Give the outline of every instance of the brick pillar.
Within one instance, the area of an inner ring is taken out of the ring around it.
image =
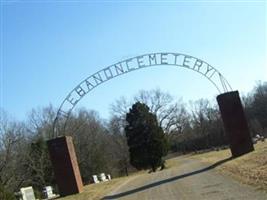
[[[52,163],[54,170],[56,181],[58,186],[59,192],[61,196],[65,196],[82,192],[83,185],[78,165],[74,147],[72,140],[72,137],[68,136],[58,138],[47,141],[48,147],[49,152]]]
[[[232,155],[234,157],[240,156],[249,152],[253,151],[254,149],[247,122],[241,102],[238,91],[232,91],[234,92],[229,92],[221,94],[217,96],[217,102],[218,102],[224,126],[225,132],[229,142]]]

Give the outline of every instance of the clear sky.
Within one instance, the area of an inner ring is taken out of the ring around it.
[[[266,1],[218,1],[212,3],[208,1],[162,1],[158,2],[132,1],[36,1],[1,1],[1,107],[17,119],[25,119],[30,109],[46,106],[50,103],[57,108],[69,92],[84,79],[88,76],[101,69],[124,59],[151,52],[174,52],[188,54],[204,60],[219,70],[227,79],[233,88],[245,94],[253,88],[258,80],[267,81],[266,45],[267,7]],[[200,75],[190,70],[166,66],[158,66],[151,68],[139,70],[111,80],[101,85],[84,97],[76,107],[84,107],[98,111],[102,117],[108,118],[110,110],[110,104],[121,96],[132,97],[138,90],[159,88],[177,97],[182,97],[185,101],[203,98],[214,99],[217,93],[213,85]]]

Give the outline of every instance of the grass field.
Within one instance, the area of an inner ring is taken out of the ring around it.
[[[260,189],[267,190],[267,142],[258,142],[258,144],[254,145],[255,151],[224,163],[215,168],[221,173],[232,177],[240,182],[252,185]],[[68,196],[60,199],[61,200],[96,200],[100,199],[128,180],[133,178],[143,173],[147,173],[146,171],[143,171],[133,174],[128,177],[115,178],[110,181],[96,184],[92,184],[84,186],[84,191],[80,194]],[[205,153],[190,155],[186,155],[188,157],[201,160],[201,161],[211,165],[219,161],[229,158],[231,154],[229,149],[224,149],[226,150],[207,152],[209,153]],[[166,167],[168,168],[179,167],[179,162],[175,159],[168,159],[166,162]]]

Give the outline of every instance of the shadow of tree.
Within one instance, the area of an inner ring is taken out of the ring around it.
[[[160,186],[158,185],[164,184],[181,179],[201,173],[215,168],[218,166],[231,160],[235,158],[232,157],[231,157],[224,159],[217,162],[209,166],[192,172],[180,175],[174,177],[159,181],[149,184],[143,186],[130,190],[116,194],[108,196],[103,197],[102,200],[115,199],[136,193],[141,191],[149,189],[153,187]]]

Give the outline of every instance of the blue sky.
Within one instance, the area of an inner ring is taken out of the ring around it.
[[[151,52],[172,52],[188,54],[204,60],[219,70],[227,79],[233,88],[245,94],[253,88],[258,80],[267,81],[266,48],[267,44],[266,35],[267,5],[265,1],[223,1],[210,3],[209,1],[151,2],[135,1],[125,2],[58,1],[1,1],[1,107],[17,119],[25,119],[30,109],[46,106],[50,103],[57,108],[69,92],[84,79],[95,72],[101,69],[124,59]],[[189,70],[174,67],[158,66],[153,68],[139,70],[111,80],[95,89],[84,97],[76,107],[84,107],[98,111],[102,117],[107,118],[109,114],[110,104],[121,96],[130,98],[141,89],[147,90],[157,88],[167,91],[177,98],[182,97],[185,101],[203,98],[214,99],[218,92],[205,78]]]

